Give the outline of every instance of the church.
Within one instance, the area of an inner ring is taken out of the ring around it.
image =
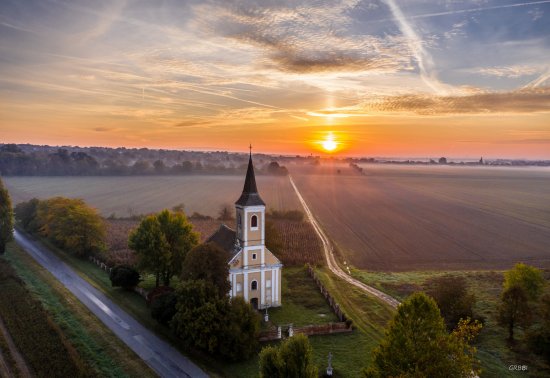
[[[230,297],[241,296],[256,309],[262,309],[281,306],[281,271],[282,265],[275,255],[265,247],[265,204],[258,193],[251,153],[250,153],[244,186],[241,196],[235,203],[236,213],[236,231],[224,224],[212,235],[206,240],[213,243],[230,253],[229,268],[229,279],[231,286]]]

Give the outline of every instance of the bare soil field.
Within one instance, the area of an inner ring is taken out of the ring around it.
[[[342,165],[316,167],[289,167],[296,184],[315,215],[348,262],[361,269],[388,271],[399,271],[429,269],[447,270],[462,269],[509,269],[517,260],[541,267],[550,267],[550,169],[515,168],[364,165],[363,174]]]
[[[187,214],[197,212],[215,217],[222,205],[227,204],[232,207],[242,191],[245,177],[238,175],[191,175],[187,176],[92,177],[2,177],[15,204],[35,197],[44,198],[59,196],[84,199],[88,204],[99,209],[103,216],[114,214],[120,217],[156,212],[183,203]],[[257,175],[258,189],[268,208],[279,210],[287,210],[300,209],[300,205],[286,177]]]

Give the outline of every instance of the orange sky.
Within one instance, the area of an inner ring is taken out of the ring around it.
[[[229,6],[223,1],[152,4],[117,0],[104,5],[7,1],[0,4],[0,142],[36,144],[245,151],[250,142],[258,152],[293,154],[322,153],[320,142],[332,134],[338,146],[333,153],[340,156],[531,158],[550,160],[550,49],[547,38],[550,32],[550,1],[509,3],[487,0],[482,8],[476,0],[466,0],[445,5],[422,1],[331,1],[327,8],[308,0],[262,7],[253,1],[243,1],[237,6]],[[516,27],[494,34],[495,26],[513,22]]]

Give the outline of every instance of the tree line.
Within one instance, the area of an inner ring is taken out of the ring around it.
[[[240,157],[232,156],[232,160],[223,160],[211,157],[208,153],[202,153],[207,160],[202,161],[200,153],[186,153],[181,156],[193,156],[197,160],[180,160],[176,151],[168,151],[164,154],[159,153],[155,154],[150,150],[144,149],[136,152],[124,150],[125,154],[107,154],[104,149],[90,148],[85,151],[62,148],[54,149],[50,148],[27,152],[15,144],[0,145],[0,174],[6,176],[80,176],[103,175],[109,176],[154,175],[181,175],[195,173],[233,174],[245,172],[247,165]],[[259,172],[274,175],[287,175],[288,171],[276,162],[272,162]]]

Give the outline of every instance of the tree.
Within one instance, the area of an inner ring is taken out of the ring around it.
[[[513,268],[505,273],[504,289],[506,290],[511,288],[514,286],[519,286],[523,288],[527,296],[528,300],[533,301],[537,300],[543,290],[545,283],[541,270],[523,263],[517,263]]]
[[[118,265],[113,268],[110,274],[110,279],[113,287],[122,287],[126,289],[130,289],[136,287],[140,280],[140,274],[135,269],[130,266],[126,265]]]
[[[549,364],[550,362],[550,293],[543,295],[538,306],[538,315],[540,320],[535,328],[529,332],[528,339],[530,348],[536,353],[543,356]]]
[[[180,274],[184,260],[187,254],[198,242],[199,238],[197,233],[192,230],[193,226],[188,221],[183,212],[174,213],[167,210],[164,210],[158,214],[149,216],[143,219],[140,224],[129,236],[129,247],[137,253],[139,262],[138,265],[139,268],[152,273],[156,275],[156,287],[159,286],[161,277],[165,286],[169,286],[172,275]]]
[[[221,206],[218,215],[218,220],[227,221],[233,220],[234,219],[232,210],[230,206],[226,204],[225,204]]]
[[[201,280],[195,281],[185,281],[177,291],[177,298],[176,313],[170,322],[171,326],[175,333],[186,347],[195,347],[212,354],[216,353],[222,336],[222,331],[229,308],[229,302],[226,296],[219,298],[217,289],[212,283]]]
[[[531,320],[531,310],[527,293],[523,286],[515,285],[504,290],[501,296],[501,302],[498,309],[497,319],[499,324],[508,328],[509,338],[510,343],[514,341],[514,330],[516,326],[527,326]]]
[[[424,293],[414,293],[398,307],[397,312],[386,331],[384,338],[374,352],[372,365],[365,372],[365,376],[370,377],[406,376],[447,377],[471,377],[473,372],[477,374],[475,354],[476,350],[469,344],[482,327],[479,322],[471,323],[469,320],[459,323],[460,327],[450,335],[445,331],[445,325],[435,301]]]
[[[40,201],[36,198],[31,199],[31,200],[17,204],[15,208],[15,215],[16,219],[23,229],[31,233],[35,233],[39,231],[41,225],[38,224],[37,219],[37,214],[38,208]]]
[[[161,324],[168,325],[176,313],[177,297],[176,292],[166,292],[159,295],[154,298],[151,303],[151,314],[154,319]]]
[[[158,174],[162,174],[165,172],[166,168],[165,163],[161,160],[156,160],[153,165],[155,173]]]
[[[463,277],[453,276],[444,276],[431,280],[431,287],[427,292],[436,302],[445,321],[448,330],[454,329],[458,324],[461,319],[473,318],[473,306],[475,303],[475,296],[468,292],[466,281]]]
[[[60,197],[56,197],[44,201],[40,201],[38,205],[36,219],[37,224],[40,228],[39,233],[61,248],[78,256],[83,256],[100,252],[105,248],[105,225],[102,219],[96,210],[90,207],[81,199],[72,199]]]
[[[181,277],[183,281],[190,280],[203,280],[212,284],[216,287],[220,296],[226,295],[232,287],[228,279],[229,269],[228,263],[230,256],[227,252],[220,248],[215,243],[205,243],[193,248],[187,255],[184,262]]]
[[[7,190],[4,186],[2,180],[0,180],[0,255],[5,253],[6,244],[13,239],[13,211],[11,201],[9,194]]]
[[[260,377],[271,378],[313,378],[318,376],[318,371],[313,362],[313,352],[307,336],[302,334],[298,334],[280,343],[280,347],[264,347],[260,353]]]
[[[258,345],[258,339],[260,328],[261,317],[242,297],[235,297],[231,299],[229,312],[221,335],[219,348],[220,354],[234,361],[242,359],[248,359],[256,352]]]

